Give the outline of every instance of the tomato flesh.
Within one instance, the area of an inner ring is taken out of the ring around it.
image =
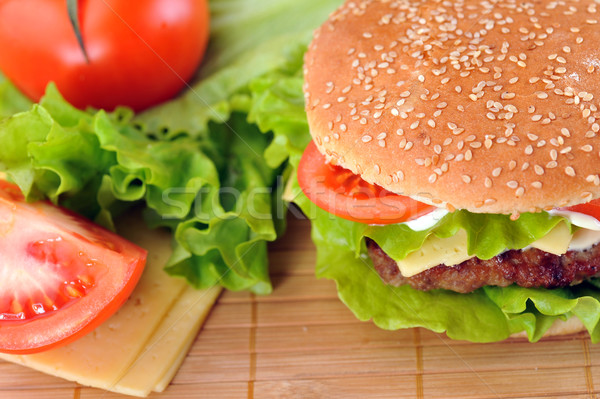
[[[326,211],[342,218],[362,223],[375,224],[388,224],[404,222],[418,217],[433,211],[435,207],[416,201],[409,197],[396,194],[376,185],[368,183],[359,176],[344,168],[326,163],[326,159],[318,150],[312,141],[307,147],[300,161],[298,172],[298,181],[302,190],[309,199],[318,206]]]
[[[146,257],[146,251],[74,214],[46,202],[26,203],[15,185],[0,181],[0,352],[11,353],[34,353],[68,343],[87,333],[111,316],[124,302],[132,292],[144,268]]]
[[[577,205],[565,208],[564,209],[569,211],[581,213],[591,216],[595,218],[600,221],[600,199],[596,199],[586,203]]]
[[[87,61],[80,48],[69,19],[65,0],[2,0],[0,4],[0,71],[33,101],[38,101],[43,94],[48,83],[53,81],[67,101],[79,108],[90,107],[112,109],[119,105],[125,105],[139,111],[171,98],[181,91],[194,74],[204,55],[209,35],[209,14],[207,0],[149,0],[141,1],[119,0],[95,0],[79,1],[79,19],[82,38],[88,57]]]

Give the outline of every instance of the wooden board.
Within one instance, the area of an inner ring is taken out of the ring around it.
[[[337,298],[333,281],[314,279],[315,252],[309,237],[309,222],[291,219],[287,234],[270,248],[274,289],[273,295],[261,297],[246,293],[226,293],[222,295],[173,382],[164,393],[150,396],[157,398],[319,398],[333,397],[354,398],[547,398],[595,398],[600,390],[600,345],[592,345],[585,334],[547,339],[533,345],[519,338],[491,345],[452,341],[442,335],[419,329],[392,332],[380,330],[370,323],[359,323]],[[0,367],[0,398],[29,398],[33,397],[91,399],[125,398],[124,396],[84,387],[12,364],[1,362]]]

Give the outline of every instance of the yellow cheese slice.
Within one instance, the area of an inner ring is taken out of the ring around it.
[[[162,391],[170,382],[179,368],[205,319],[221,291],[221,287],[216,287],[206,290],[197,290],[189,286],[178,299],[149,341],[141,354],[130,367],[126,374],[113,385],[110,390],[134,396],[146,396],[152,391]]]
[[[427,238],[423,246],[418,250],[410,254],[404,259],[397,262],[399,268],[403,276],[410,277],[441,264],[448,266],[453,266],[461,263],[471,258],[467,250],[467,236],[465,230],[459,230],[454,236],[446,238],[439,238],[433,235]],[[573,237],[566,223],[561,222],[552,230],[547,235],[531,244],[532,247],[557,255],[561,255],[566,253]]]
[[[573,237],[569,228],[566,223],[561,222],[545,236],[531,244],[530,246],[552,254],[559,255],[566,253]]]
[[[445,264],[449,266],[458,264],[472,257],[467,251],[467,236],[465,230],[459,230],[455,235],[447,238],[439,238],[433,235],[429,236],[420,249],[411,253],[405,258],[397,262],[399,268],[403,276],[410,277],[440,264]]]

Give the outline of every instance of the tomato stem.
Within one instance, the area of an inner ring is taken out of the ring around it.
[[[89,63],[89,58],[85,47],[83,41],[79,21],[78,4],[78,0],[66,0],[67,9],[70,21],[80,47],[83,53],[86,63],[90,64]]]

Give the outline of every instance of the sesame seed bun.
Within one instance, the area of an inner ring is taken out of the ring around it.
[[[373,1],[346,1],[316,33],[305,58],[305,91],[307,116],[315,143],[328,160],[351,170],[369,182],[434,205],[485,213],[509,213],[530,212],[587,202],[600,196],[600,118],[600,61],[596,56],[600,41],[600,16],[593,1],[523,3],[511,1]]]

